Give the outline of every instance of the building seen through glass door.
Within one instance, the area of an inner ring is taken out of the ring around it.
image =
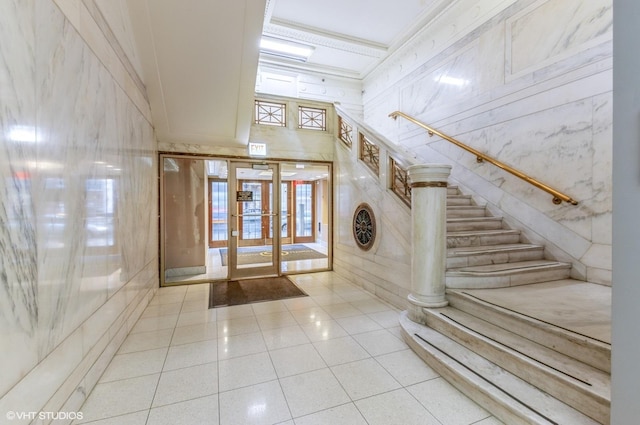
[[[219,159],[198,159],[202,161],[204,197],[208,206],[202,227],[206,229],[208,242],[198,268],[167,268],[166,264],[173,264],[170,258],[163,258],[165,283],[223,280],[231,278],[229,265],[233,262],[242,275],[246,269],[259,268],[266,265],[272,257],[272,246],[277,232],[278,254],[277,274],[326,270],[330,269],[330,197],[331,173],[329,164],[297,162],[281,162],[276,165],[279,170],[279,181],[259,164],[255,169],[252,162],[243,163],[236,175],[230,179],[229,170],[238,166],[238,161]],[[164,200],[174,199],[167,190],[182,191],[186,188],[173,185],[164,185]],[[177,223],[171,217],[175,212],[163,205],[164,223]],[[178,246],[166,247],[171,241],[164,239],[165,253],[178,252]],[[176,173],[176,165],[180,162],[171,157],[171,172]],[[195,186],[192,181],[189,190],[193,191]],[[177,232],[175,227],[168,235]],[[280,189],[274,193],[274,185]],[[279,208],[275,208],[274,202],[278,202]],[[194,164],[188,163],[190,168],[194,168]],[[236,246],[232,251],[231,242]],[[194,174],[190,171],[191,180]]]

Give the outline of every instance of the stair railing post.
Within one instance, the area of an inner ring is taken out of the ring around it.
[[[451,166],[446,164],[422,164],[408,167],[408,174],[411,187],[412,223],[411,291],[408,297],[408,315],[411,320],[420,323],[424,322],[423,307],[437,308],[446,306],[448,302],[445,296],[446,246],[446,218],[447,180],[451,170]]]

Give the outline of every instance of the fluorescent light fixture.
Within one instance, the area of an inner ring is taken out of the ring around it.
[[[287,41],[279,39],[263,37],[260,43],[260,48],[262,53],[269,54],[300,61],[306,61],[315,49],[311,46]]]

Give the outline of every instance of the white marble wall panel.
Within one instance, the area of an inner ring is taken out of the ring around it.
[[[612,86],[611,1],[569,0],[565,2],[517,0],[508,4],[495,4],[491,14],[477,15],[475,26],[471,16],[458,17],[446,12],[433,25],[435,36],[426,35],[403,47],[386,65],[365,80],[365,121],[407,151],[413,161],[426,163],[443,161],[453,165],[452,177],[468,187],[491,207],[515,223],[524,224],[533,239],[546,239],[554,255],[573,262],[577,276],[603,283],[612,266],[605,252],[611,241],[611,96]],[[396,108],[525,173],[567,194],[581,202],[577,207],[566,205],[556,206],[550,202],[551,196],[488,164],[476,164],[474,156],[446,142],[427,136],[425,131],[401,119],[391,125],[386,115]],[[427,52],[423,47],[430,45],[446,26],[456,31],[449,46]],[[415,52],[417,62],[409,73],[392,74],[393,65],[405,65],[406,58]],[[442,74],[453,78],[442,80]]]
[[[107,345],[120,344],[114,338],[136,320],[141,311],[140,306],[157,287],[157,150],[151,125],[137,105],[142,94],[131,97],[118,82],[119,68],[109,68],[95,53],[53,1],[8,0],[0,3],[0,158],[0,341],[0,409],[2,417],[9,411],[40,411],[45,405],[52,411],[58,410],[78,387],[86,394],[93,386],[82,387],[85,376]]]
[[[506,65],[508,74],[517,74],[547,65],[552,61],[556,61],[561,57],[574,53],[578,50],[587,48],[612,37],[612,16],[613,10],[611,2],[603,1],[565,0],[561,2],[546,0],[541,0],[506,21],[508,46]]]
[[[37,364],[37,310],[36,217],[34,209],[31,176],[35,169],[36,122],[34,77],[35,69],[35,33],[33,17],[34,1],[0,1],[0,133],[0,340],[2,345],[0,367],[0,395],[4,393]]]

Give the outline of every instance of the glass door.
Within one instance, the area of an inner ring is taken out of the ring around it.
[[[279,209],[280,201],[279,192],[271,189],[280,185],[280,177],[277,163],[261,163],[231,162],[229,176],[229,193],[231,216],[229,221],[231,226],[231,236],[229,240],[229,275],[231,280],[248,277],[279,275],[279,258],[280,232],[273,232],[274,226],[280,227]]]

